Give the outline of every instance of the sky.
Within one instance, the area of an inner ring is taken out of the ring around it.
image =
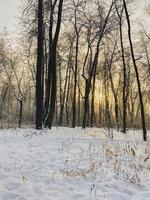
[[[17,31],[17,27],[19,22],[18,16],[19,17],[21,12],[20,11],[20,7],[23,1],[21,0],[0,0],[0,32],[3,32],[4,31],[4,27],[7,27],[7,31],[10,32],[15,32]]]
[[[7,27],[7,31],[13,33],[17,32],[18,25],[19,21],[19,16],[21,16],[21,10],[20,8],[24,0],[0,0],[0,32],[2,32],[4,31],[4,27]],[[149,17],[145,15],[144,14],[144,9],[149,3],[150,5],[150,0],[135,0],[138,2],[134,5],[136,5],[136,15],[141,22],[145,21],[146,25],[150,27],[150,15]]]

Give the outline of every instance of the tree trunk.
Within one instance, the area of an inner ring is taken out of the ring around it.
[[[38,2],[38,28],[37,45],[37,63],[36,80],[36,129],[42,129],[43,111],[43,82],[42,84],[43,78],[43,56],[44,58],[43,51],[43,2],[44,1],[40,0]]]
[[[23,99],[21,98],[22,99],[18,100],[20,108],[19,114],[19,118],[18,127],[21,128],[22,120],[23,106]]]
[[[76,100],[77,86],[77,79],[78,65],[78,58],[79,44],[79,36],[77,32],[76,48],[76,54],[75,63],[74,78],[74,85],[73,100],[72,110],[73,114],[72,123],[72,127],[75,128],[76,124]]]

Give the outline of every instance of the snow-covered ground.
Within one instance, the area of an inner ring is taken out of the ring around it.
[[[129,132],[128,136],[114,132],[114,139],[109,138],[107,132],[103,129],[90,129],[82,130],[79,128],[74,129],[66,128],[53,128],[52,130],[36,131],[34,129],[2,130],[0,132],[0,200],[150,200],[150,142],[142,142],[142,131],[135,131]]]

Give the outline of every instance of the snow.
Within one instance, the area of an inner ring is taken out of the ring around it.
[[[68,128],[54,128],[50,130],[37,131],[33,129],[18,129],[0,130],[0,200],[150,200],[150,142],[142,142],[142,131],[129,131],[128,136],[114,131],[114,139],[109,138],[106,130],[97,128],[83,130],[79,128],[74,129]]]

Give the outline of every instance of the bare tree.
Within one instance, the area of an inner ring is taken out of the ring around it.
[[[56,61],[57,47],[61,25],[62,13],[63,4],[63,0],[59,0],[59,2],[56,0],[54,2],[50,1],[50,9],[51,7],[50,14],[49,35],[49,56],[48,71],[48,75],[46,93],[47,91],[45,107],[46,109],[45,120],[44,124],[50,128],[51,128],[54,116],[55,110],[56,97],[57,85],[57,77],[56,73],[57,73],[56,67],[57,65]],[[54,11],[57,1],[58,3],[58,9],[56,27],[55,32],[53,37],[53,25],[54,21],[53,20]]]
[[[126,2],[127,1],[123,0],[123,3],[125,11],[128,27],[128,35],[130,47],[132,59],[135,71],[136,77],[138,88],[139,97],[141,109],[142,126],[143,130],[143,140],[146,141],[147,141],[147,134],[145,120],[145,116],[144,107],[142,94],[140,81],[139,76],[138,70],[135,57],[134,52],[132,41],[131,32],[131,28],[129,16],[127,7]]]

